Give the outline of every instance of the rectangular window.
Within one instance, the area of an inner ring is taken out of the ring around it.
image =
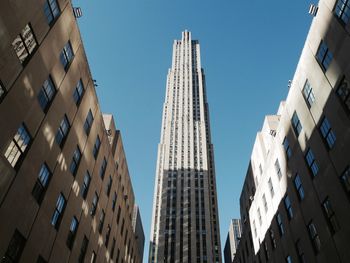
[[[291,156],[292,154],[292,151],[289,144],[287,137],[285,137],[283,142],[283,146],[285,150],[287,157],[288,160]]]
[[[47,262],[40,254],[37,259],[36,263],[47,263]]]
[[[307,104],[308,108],[312,108],[311,107],[315,100],[315,96],[314,95],[313,90],[308,80],[306,80],[306,82],[303,88],[302,93],[305,100]]]
[[[284,228],[282,220],[281,214],[278,212],[276,216],[276,220],[280,235],[283,236],[285,232],[284,233]]]
[[[102,209],[99,220],[98,230],[101,235],[103,227],[103,226],[105,218],[105,213],[103,209]]]
[[[113,181],[111,176],[109,176],[108,182],[106,186],[106,195],[109,196],[111,190],[112,184]]]
[[[87,136],[88,135],[89,135],[93,122],[94,119],[90,108],[86,118],[84,125],[84,130]]]
[[[349,198],[350,196],[350,167],[347,167],[343,173],[341,174],[340,179],[341,182],[345,191]]]
[[[121,232],[121,236],[123,236],[124,228],[125,220],[123,217],[122,223],[121,230],[120,234]]]
[[[58,229],[62,219],[66,204],[66,200],[63,194],[61,192],[57,200],[55,210],[51,220],[51,224],[57,229]]]
[[[75,102],[77,106],[79,105],[81,101],[84,94],[84,87],[81,79],[80,79],[77,84],[74,90],[73,95],[74,102]]]
[[[299,262],[303,263],[307,263],[306,262],[304,251],[302,247],[300,239],[298,239],[295,244],[296,249],[299,260]]]
[[[293,129],[296,135],[296,137],[298,137],[302,129],[302,126],[299,119],[297,113],[296,114],[296,110],[293,114],[291,121]]]
[[[300,176],[297,173],[294,179],[294,184],[298,194],[299,200],[303,200],[305,195]]]
[[[65,114],[61,122],[56,134],[55,139],[57,144],[62,148],[64,144],[66,138],[68,134],[70,128],[70,124],[68,118]]]
[[[56,19],[60,14],[60,10],[58,5],[57,0],[46,0],[45,4],[44,5],[44,11],[47,21],[49,25],[52,25]]]
[[[271,197],[272,199],[274,196],[274,190],[273,185],[270,177],[268,181],[268,186],[270,191]]]
[[[72,249],[74,242],[78,227],[78,221],[76,217],[74,216],[72,219],[68,235],[66,243],[69,249]]]
[[[334,11],[336,16],[346,25],[349,21],[350,17],[350,1],[348,0],[338,0],[336,4],[335,11]]]
[[[16,164],[21,162],[20,161],[23,159],[24,155],[28,149],[28,147],[31,141],[31,137],[29,133],[24,124],[21,124],[14,137],[8,147],[4,155],[5,157],[11,165],[11,166],[15,168]]]
[[[257,230],[255,220],[253,220],[253,226],[254,236],[257,237]]]
[[[111,228],[109,224],[107,227],[107,228],[105,236],[105,242],[104,243],[107,248],[108,245],[110,236]]]
[[[260,227],[262,224],[262,219],[261,215],[260,208],[257,209],[259,223]]]
[[[322,204],[322,207],[325,215],[328,222],[329,227],[331,232],[334,233],[338,231],[339,229],[340,228],[336,217],[330,201],[328,196]]]
[[[312,150],[309,148],[305,156],[306,161],[309,168],[313,175],[314,176],[316,176],[318,172],[318,166],[315,160]]]
[[[92,202],[90,214],[92,215],[90,216],[94,216],[96,212],[98,202],[99,198],[97,192],[95,192]]]
[[[316,56],[316,58],[319,63],[321,67],[324,72],[327,71],[328,68],[333,58],[333,56],[328,47],[326,43],[322,40],[318,49]]]
[[[292,263],[292,259],[290,255],[289,254],[286,258],[286,263]]]
[[[77,144],[77,148],[75,150],[73,154],[72,161],[70,166],[70,170],[73,175],[75,176],[78,169],[79,164],[81,159],[81,152],[79,147]]]
[[[98,134],[93,148],[93,154],[95,161],[97,158],[100,147],[101,143],[99,136]]]
[[[34,186],[32,191],[32,195],[39,205],[40,205],[43,199],[50,180],[52,175],[52,174],[45,162],[41,167],[40,171],[39,172],[37,180]]]
[[[14,262],[12,263],[18,262],[20,261],[21,255],[25,246],[26,240],[24,236],[16,229],[11,239],[5,254],[3,257],[1,262],[5,263],[10,262],[8,263]]]
[[[0,103],[2,101],[6,94],[6,90],[2,82],[1,81],[0,79]]]
[[[329,122],[327,118],[325,117],[324,117],[321,123],[320,130],[321,133],[323,138],[324,138],[327,143],[328,149],[332,149],[335,143],[336,139],[336,137],[334,131],[333,131]]]
[[[288,218],[289,220],[293,218],[293,212],[291,203],[290,199],[288,195],[286,195],[285,199],[284,197],[284,202],[285,208],[287,212]]]
[[[70,41],[68,41],[63,48],[62,52],[61,50],[60,59],[61,63],[65,70],[66,71],[68,71],[68,69],[74,57],[74,55]]]
[[[99,171],[99,175],[102,180],[104,179],[105,171],[106,171],[107,163],[105,156],[104,158]]]
[[[337,92],[336,90],[337,95],[340,99],[342,102],[348,113],[350,112],[350,86],[348,81],[344,76],[342,80],[340,83],[337,88]]]
[[[20,34],[16,37],[12,43],[12,46],[18,58],[22,64],[26,63],[31,56],[30,56],[36,49],[38,45],[32,29],[30,23],[28,23],[24,28]]]
[[[271,243],[272,248],[275,249],[277,246],[276,240],[274,235],[274,231],[271,229],[269,231]]]
[[[51,76],[49,76],[47,80],[45,80],[40,90],[38,95],[38,99],[40,106],[45,113],[46,113],[56,93],[56,89],[51,78]]]
[[[82,186],[81,190],[81,194],[84,200],[86,197],[89,189],[91,178],[89,171],[86,171],[86,173],[84,177]]]
[[[82,243],[78,260],[79,263],[83,263],[84,261],[88,246],[89,241],[87,237],[84,234],[84,237]]]
[[[111,249],[111,253],[109,254],[111,254],[111,258],[113,258],[115,249],[116,241],[116,240],[117,239],[113,238]]]
[[[279,180],[282,178],[282,173],[281,168],[279,162],[279,161],[277,158],[274,165],[275,166],[275,170]]]
[[[312,221],[307,225],[309,236],[312,242],[313,247],[316,253],[318,253],[320,251],[321,245],[320,239],[315,225]]]
[[[268,206],[265,194],[264,193],[262,197],[265,211],[266,213],[268,210]]]
[[[112,211],[116,210],[115,209],[115,207],[117,199],[117,194],[115,191],[114,194],[112,202]]]
[[[117,218],[116,221],[117,219],[117,224],[119,224],[121,213],[121,208],[119,205],[117,214]]]

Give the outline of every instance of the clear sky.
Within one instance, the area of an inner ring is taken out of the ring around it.
[[[121,130],[129,168],[137,203],[139,204],[146,238],[144,262],[147,262],[157,153],[157,148],[160,138],[162,107],[164,100],[167,70],[171,65],[172,45],[174,39],[181,39],[181,32],[186,29],[192,32],[192,38],[200,40],[202,65],[206,74],[207,94],[210,110],[212,141],[214,145],[222,248],[225,242],[230,218],[239,218],[239,198],[256,133],[261,128],[265,114],[276,114],[280,101],[286,97],[288,90],[288,80],[292,79],[312,18],[308,13],[309,2],[301,0],[285,1],[271,0],[267,1],[257,0],[245,1],[229,0],[117,0],[91,1],[75,0],[74,5],[82,8],[83,16],[78,20],[92,73],[98,84],[97,93],[102,111],[115,115],[117,127]]]

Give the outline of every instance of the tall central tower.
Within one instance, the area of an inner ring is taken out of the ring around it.
[[[166,262],[173,263],[221,262],[221,255],[215,173],[213,147],[211,141],[209,119],[209,111],[206,97],[204,72],[201,67],[199,41],[191,39],[191,33],[185,30],[182,34],[182,39],[174,41],[173,47],[172,68],[168,71],[165,101],[163,108],[163,112],[160,144],[159,142],[154,198],[152,226],[151,232],[149,262],[154,263]]]

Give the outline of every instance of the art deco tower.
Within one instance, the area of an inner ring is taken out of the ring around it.
[[[214,161],[213,146],[211,142],[209,119],[209,111],[206,96],[204,71],[201,67],[199,41],[191,39],[191,33],[185,30],[182,34],[182,40],[174,40],[173,51],[172,68],[168,71],[165,102],[163,108],[163,115],[160,142],[158,148],[158,155],[154,197],[153,216],[150,243],[150,251],[149,262],[176,262],[180,263],[195,262],[221,262],[221,255]]]

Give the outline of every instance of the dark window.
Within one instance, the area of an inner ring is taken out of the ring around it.
[[[73,175],[75,176],[78,169],[79,164],[81,159],[81,152],[79,146],[77,146],[77,147],[73,153],[72,161],[70,166],[70,170]]]
[[[60,193],[59,197],[58,197],[54,213],[51,220],[51,224],[57,229],[58,229],[61,222],[66,204],[66,200],[62,193]]]
[[[274,232],[271,228],[269,231],[271,243],[272,248],[275,249],[277,247],[276,240],[274,234]]]
[[[269,188],[271,196],[272,199],[274,196],[274,190],[273,185],[271,179],[272,178],[269,178],[268,183]]]
[[[66,243],[69,249],[72,249],[74,242],[78,227],[78,221],[76,217],[74,216],[71,222],[71,223]]]
[[[103,181],[105,173],[107,165],[107,162],[105,158],[104,158],[99,171],[99,172],[100,177]]]
[[[296,137],[298,137],[302,129],[302,126],[299,119],[297,114],[296,111],[293,114],[293,115],[291,120],[293,129],[296,135]]]
[[[333,58],[333,56],[328,47],[326,43],[322,40],[322,42],[321,42],[316,55],[316,58],[320,65],[323,70],[323,71],[327,71],[328,68]]]
[[[105,236],[105,242],[104,243],[107,248],[108,245],[110,236],[111,228],[109,224],[107,227],[107,228]]]
[[[338,96],[342,102],[348,112],[350,112],[350,86],[348,81],[344,76],[338,87],[336,92]]]
[[[77,84],[74,90],[73,95],[74,102],[75,102],[77,106],[79,105],[81,101],[84,94],[84,87],[81,79],[80,79]]]
[[[306,80],[306,82],[304,86],[302,91],[303,95],[304,98],[307,104],[308,108],[312,108],[311,107],[315,100],[315,96],[314,95],[313,90],[308,80]]]
[[[325,140],[329,149],[332,149],[335,143],[336,139],[335,133],[334,133],[328,120],[326,117],[324,117],[321,123],[320,129],[322,136]]]
[[[264,206],[265,213],[266,212],[268,211],[268,206],[265,194],[264,193],[262,197]]]
[[[283,142],[283,146],[285,150],[287,157],[288,160],[291,156],[292,154],[292,151],[289,144],[287,137],[285,137]]]
[[[116,221],[117,219],[117,224],[119,224],[121,212],[121,208],[119,205],[117,214],[117,218]]]
[[[1,81],[0,79],[0,103],[2,101],[6,94],[6,90],[2,82]]]
[[[92,202],[91,209],[91,213],[90,211],[91,216],[94,216],[96,212],[98,202],[99,198],[97,192],[95,192]]]
[[[95,160],[97,159],[98,153],[100,148],[101,142],[99,137],[98,134],[93,148],[93,155]]]
[[[90,108],[86,118],[84,125],[84,128],[86,135],[89,135],[93,122],[94,119],[92,113]]]
[[[81,190],[81,194],[84,200],[86,198],[88,191],[90,185],[91,177],[88,170],[87,172],[86,170],[86,173],[84,177],[82,186]]]
[[[87,237],[84,234],[84,237],[82,243],[78,260],[79,263],[83,263],[84,261],[88,246],[89,241]]]
[[[303,185],[302,187],[302,182],[300,177],[297,173],[294,179],[294,184],[298,194],[299,200],[303,200],[305,195]]]
[[[25,245],[26,241],[25,237],[16,229],[11,239],[5,254],[3,257],[1,262],[4,263],[15,263],[19,262],[22,253]]]
[[[312,242],[313,247],[316,253],[318,253],[320,251],[321,245],[320,239],[315,225],[312,221],[308,224],[308,230],[310,238]]]
[[[68,71],[68,69],[74,57],[73,51],[72,48],[70,41],[68,41],[63,48],[62,52],[61,50],[60,59],[61,63],[66,71]]]
[[[282,173],[281,168],[279,162],[279,161],[277,158],[275,162],[274,166],[275,164],[275,168],[279,181],[282,177]]]
[[[55,20],[60,14],[60,10],[58,4],[56,0],[46,0],[45,4],[44,5],[44,12],[47,19],[48,24],[51,25],[52,25]]]
[[[112,184],[113,180],[112,182],[112,178],[113,177],[109,176],[108,182],[106,186],[106,195],[109,196],[111,190]]]
[[[349,22],[350,16],[350,1],[348,0],[338,0],[336,4],[335,11],[336,16],[341,19],[342,23],[346,24]]]
[[[322,204],[322,207],[325,215],[328,222],[329,227],[332,233],[334,233],[338,231],[339,229],[339,225],[330,201],[328,196]]]
[[[65,114],[63,118],[57,131],[55,139],[58,145],[62,148],[64,144],[66,138],[68,134],[70,128],[70,124],[67,116]]]
[[[38,204],[42,204],[41,203],[43,199],[50,180],[52,175],[47,165],[44,163],[41,167],[40,171],[39,172],[37,180],[33,188],[32,193],[33,197],[34,197]]]
[[[112,202],[112,211],[116,210],[115,209],[115,207],[117,199],[117,194],[115,191],[114,194]]]
[[[38,95],[38,99],[40,106],[44,112],[48,112],[47,111],[56,93],[56,89],[50,76],[49,77],[47,80],[45,80],[41,88]]]
[[[24,27],[24,28],[20,34],[16,37],[12,43],[12,46],[18,58],[22,64],[26,63],[31,56],[30,55],[36,50],[37,46],[37,42],[36,40],[32,29],[30,23]]]
[[[111,253],[109,254],[111,254],[110,258],[113,258],[115,249],[116,241],[116,240],[117,239],[113,238],[111,249]]]
[[[13,167],[15,167],[17,163],[21,163],[20,162],[24,156],[24,155],[28,149],[28,147],[31,141],[31,137],[29,133],[24,124],[21,124],[15,135],[4,154],[5,157],[11,165]]]
[[[309,148],[305,156],[306,161],[309,168],[313,175],[314,176],[316,176],[318,172],[318,166],[315,160],[312,150]]]
[[[292,263],[292,259],[290,255],[289,254],[286,258],[286,263]]]
[[[123,217],[122,223],[121,230],[120,234],[121,232],[121,236],[123,236],[124,228],[125,220]]]
[[[302,263],[306,263],[306,261],[304,251],[302,247],[300,239],[298,239],[295,244],[296,249],[299,260]]]
[[[350,167],[347,167],[343,173],[341,174],[340,179],[341,182],[346,193],[347,193],[348,197],[350,197]]]
[[[276,218],[277,225],[279,230],[280,235],[283,236],[284,234],[285,233],[283,224],[281,214],[279,213],[277,213]]]
[[[293,217],[293,212],[291,202],[289,196],[287,195],[284,199],[284,203],[287,213],[289,219],[292,219]]]
[[[98,230],[101,235],[103,227],[103,226],[105,218],[105,213],[103,209],[102,209],[99,220]]]
[[[40,255],[39,255],[37,260],[36,263],[47,263],[47,261]]]

